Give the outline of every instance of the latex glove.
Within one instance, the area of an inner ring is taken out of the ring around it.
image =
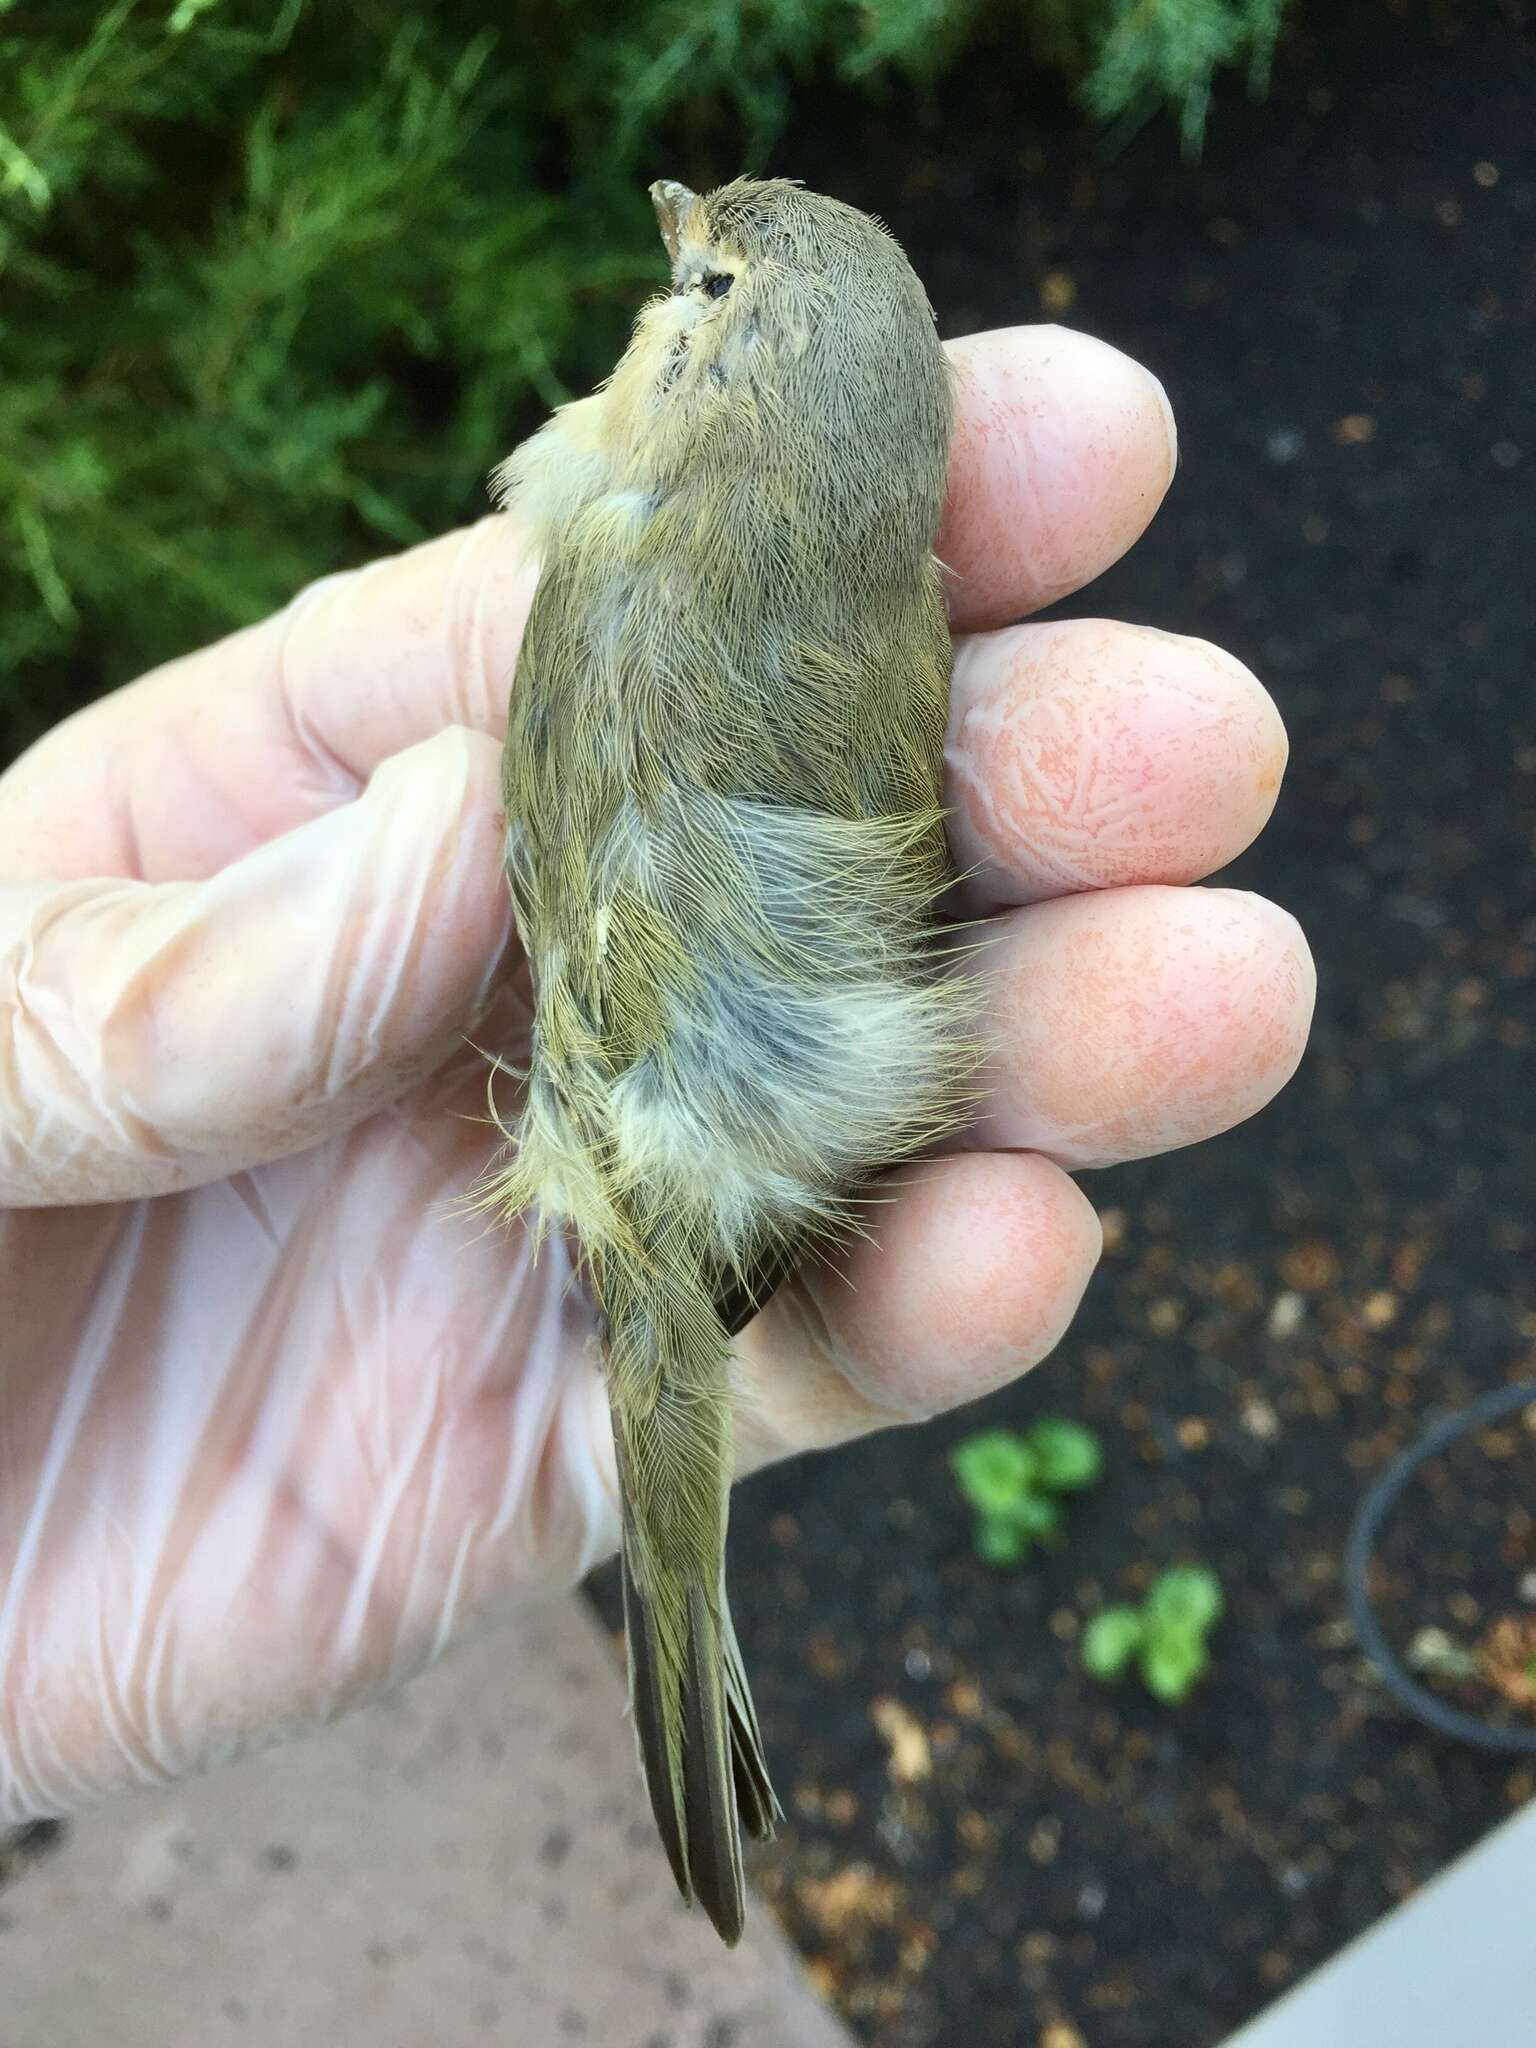
[[[314,1718],[418,1667],[481,1614],[572,1581],[617,1542],[611,1444],[588,1324],[558,1252],[531,1267],[523,1240],[453,1213],[489,1157],[484,1046],[518,1057],[527,1015],[499,866],[498,746],[531,581],[507,521],[496,519],[313,589],[278,617],[158,672],[67,721],[0,780],[0,1230],[0,1818],[59,1813],[115,1786],[173,1777]],[[1275,709],[1242,667],[1204,644],[1097,621],[986,631],[1087,581],[1139,535],[1173,473],[1174,437],[1159,385],[1102,344],[1055,330],[1018,330],[957,345],[963,406],[945,534],[958,640],[951,743],[956,849],[1004,924],[991,957],[1000,1050],[986,1119],[948,1158],[903,1175],[870,1243],[783,1293],[742,1339],[737,1437],[745,1466],[978,1396],[1042,1358],[1065,1329],[1100,1249],[1096,1216],[1066,1171],[1195,1141],[1259,1108],[1300,1057],[1313,991],[1305,945],[1288,917],[1246,894],[1177,889],[1236,855],[1268,816],[1286,753]]]

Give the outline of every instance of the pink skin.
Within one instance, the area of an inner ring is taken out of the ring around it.
[[[1252,675],[1222,649],[1154,629],[1087,619],[1007,628],[958,642],[952,690],[950,761],[951,837],[959,865],[979,871],[966,894],[972,908],[1000,900],[1016,903],[1144,881],[1191,882],[1213,872],[1257,835],[1271,814],[1286,760],[1286,736],[1273,703]]]
[[[558,1252],[530,1271],[518,1232],[479,1235],[451,1210],[489,1156],[482,1043],[516,1049],[525,1022],[498,859],[497,741],[533,580],[508,520],[496,518],[308,590],[279,616],[161,670],[68,720],[0,781],[0,1200],[24,1205],[0,1214],[0,1589],[0,1818],[63,1808],[135,1778],[171,1776],[420,1664],[472,1615],[576,1574],[614,1541],[611,1453],[600,1384]],[[970,1400],[1038,1362],[1066,1329],[1099,1255],[1098,1219],[1068,1171],[1200,1141],[1253,1113],[1286,1081],[1302,1051],[1313,997],[1310,961],[1294,921],[1246,894],[1183,888],[1234,858],[1266,820],[1285,764],[1285,738],[1269,698],[1241,666],[1203,644],[1099,620],[1031,627],[1006,622],[1089,581],[1142,532],[1173,476],[1173,428],[1157,381],[1097,341],[1027,328],[956,343],[961,413],[942,548],[958,634],[948,788],[972,915],[990,916],[995,1097],[954,1152],[893,1175],[865,1240],[781,1295],[743,1338],[738,1411],[742,1467]]]
[[[935,546],[950,573],[952,618],[961,632],[999,626],[1073,593],[1120,558],[1147,528],[1171,480],[1178,456],[1175,426],[1163,388],[1144,368],[1102,342],[1055,326],[994,331],[966,338],[950,349],[959,374],[960,406],[952,458],[952,493]]]

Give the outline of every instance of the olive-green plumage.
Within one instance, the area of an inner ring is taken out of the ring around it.
[[[674,184],[652,188],[673,267],[674,289],[642,310],[628,351],[598,394],[563,409],[499,474],[544,560],[512,693],[504,772],[508,881],[533,975],[537,1014],[526,1098],[487,1200],[572,1232],[600,1315],[624,1506],[624,1582],[634,1717],[652,1804],[678,1883],[733,1941],[743,1920],[740,1832],[766,1837],[777,1815],[725,1600],[723,1567],[730,1474],[729,1342],[802,1251],[855,1217],[861,1183],[954,1122],[971,1061],[968,989],[937,971],[932,907],[948,878],[939,797],[950,654],[932,540],[944,491],[951,423],[949,378],[924,292],[895,242],[868,217],[784,181],[738,181],[701,198]]]

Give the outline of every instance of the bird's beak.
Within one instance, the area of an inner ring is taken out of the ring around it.
[[[672,262],[677,262],[681,220],[696,202],[697,196],[691,189],[676,181],[660,179],[649,188],[663,241]]]

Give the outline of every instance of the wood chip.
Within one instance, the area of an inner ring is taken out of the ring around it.
[[[905,1706],[895,1698],[883,1697],[872,1702],[870,1711],[873,1724],[889,1748],[888,1773],[894,1783],[913,1784],[927,1780],[932,1775],[932,1760],[929,1739],[922,1726]]]

